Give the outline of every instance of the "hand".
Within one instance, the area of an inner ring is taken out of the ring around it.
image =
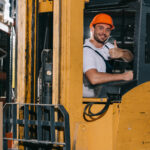
[[[114,42],[114,48],[112,48],[109,50],[110,58],[113,59],[122,58],[123,54],[123,53],[122,49],[118,48],[116,40]]]
[[[133,71],[130,71],[126,72],[122,74],[123,76],[123,80],[128,81],[133,80]]]

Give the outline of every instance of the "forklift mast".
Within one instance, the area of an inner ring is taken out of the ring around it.
[[[3,109],[3,123],[4,127],[3,136],[3,150],[17,148],[22,150],[31,149],[45,150],[49,149],[70,150],[119,150],[148,149],[150,146],[149,140],[150,136],[149,132],[150,126],[149,117],[150,109],[149,95],[150,81],[150,28],[150,0],[64,0],[16,0],[17,11],[16,12],[16,37],[17,41],[16,56],[15,88],[15,98],[7,103]],[[83,97],[83,46],[84,40],[90,37],[90,32],[89,25],[94,16],[99,13],[107,13],[111,15],[114,21],[115,29],[111,34],[111,43],[115,38],[119,47],[130,50],[134,55],[134,60],[128,64],[124,62],[116,61],[112,62],[115,67],[114,73],[121,73],[125,71],[132,70],[135,78],[131,81],[121,81],[100,85],[104,87],[103,97],[91,97],[87,98]],[[12,136],[5,136],[9,134]]]

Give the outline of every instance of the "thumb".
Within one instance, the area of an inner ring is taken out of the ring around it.
[[[118,47],[117,44],[116,40],[114,40],[114,48],[117,48]]]

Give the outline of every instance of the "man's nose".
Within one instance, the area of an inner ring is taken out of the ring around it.
[[[105,34],[107,34],[107,29],[104,29],[103,32]]]
[[[107,30],[106,32],[106,29],[103,29],[102,32],[104,34],[106,34]]]

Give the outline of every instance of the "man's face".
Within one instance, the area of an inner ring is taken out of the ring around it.
[[[95,27],[92,28],[93,36],[96,41],[100,43],[103,43],[103,45],[105,41],[109,38],[111,31],[111,26],[107,24],[96,24]]]

